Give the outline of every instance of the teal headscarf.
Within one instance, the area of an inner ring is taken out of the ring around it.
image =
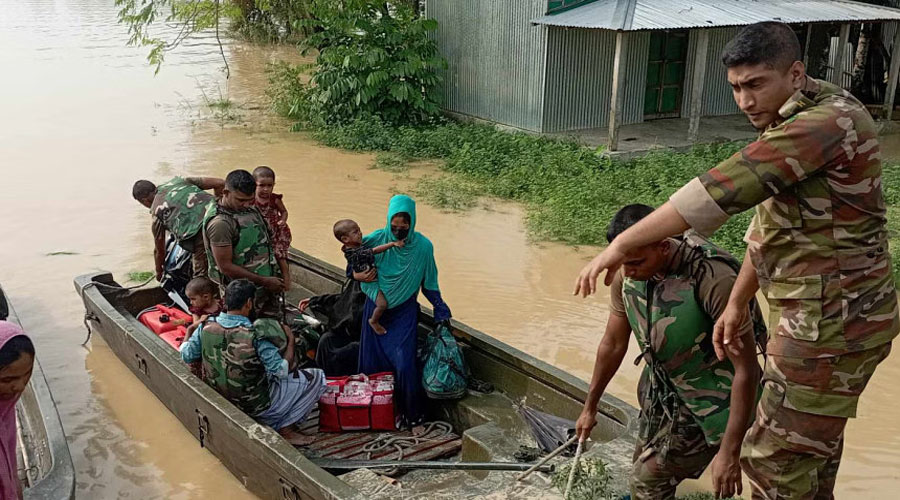
[[[363,238],[363,244],[370,248],[398,240],[391,232],[391,218],[400,213],[407,213],[410,217],[410,229],[403,248],[392,248],[375,256],[378,276],[377,282],[361,283],[362,289],[370,299],[375,300],[380,289],[384,294],[390,308],[400,305],[418,292],[421,286],[428,290],[439,291],[436,265],[431,241],[422,234],[415,231],[416,221],[415,201],[406,195],[395,195],[390,200],[385,228],[377,230]]]

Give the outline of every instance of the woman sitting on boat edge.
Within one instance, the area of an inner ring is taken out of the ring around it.
[[[0,320],[0,459],[3,463],[0,472],[0,499],[23,499],[22,485],[19,479],[17,462],[16,403],[23,392],[31,377],[35,351],[32,342],[20,327],[10,322]]]
[[[392,248],[375,256],[377,272],[373,269],[365,273],[353,273],[353,277],[360,282],[367,299],[364,307],[360,343],[359,371],[366,374],[388,371],[395,373],[396,381],[394,395],[399,428],[413,427],[423,422],[425,417],[424,406],[425,396],[416,356],[419,307],[417,299],[420,288],[432,305],[436,322],[450,321],[451,311],[441,297],[438,284],[438,272],[434,257],[432,241],[416,231],[416,209],[414,200],[405,195],[394,195],[389,202],[386,227],[375,231],[364,238],[363,243],[369,248],[398,241],[405,240],[405,246]],[[372,315],[379,290],[383,292],[389,306],[381,318],[381,324],[386,330],[385,334],[377,335],[368,320]]]
[[[257,335],[248,317],[252,308],[256,288],[249,280],[237,279],[228,284],[225,293],[225,312],[201,325],[196,332],[181,348],[182,360],[189,363],[202,359],[202,379],[232,403],[261,423],[272,427],[289,440],[294,436],[293,425],[304,421],[325,390],[325,376],[321,369],[300,369],[298,376],[290,376],[290,370],[293,366],[293,340],[288,336],[288,346],[283,357],[273,342]]]

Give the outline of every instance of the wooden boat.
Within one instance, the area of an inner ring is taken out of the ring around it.
[[[151,305],[169,301],[161,288],[122,290],[109,273],[99,272],[76,277],[75,286],[84,300],[87,320],[131,371],[176,415],[186,428],[206,447],[252,492],[264,498],[371,498],[338,471],[319,467],[309,458],[310,448],[297,449],[269,428],[258,424],[191,373],[175,350],[138,321],[135,315]],[[488,394],[471,392],[459,401],[433,401],[430,410],[434,417],[450,422],[458,436],[455,449],[448,440],[446,446],[456,450],[450,461],[511,461],[520,444],[533,443],[528,427],[515,410],[513,403],[525,399],[529,407],[572,420],[579,416],[588,386],[579,379],[455,320],[452,326],[474,377],[493,384],[495,390]],[[636,431],[637,411],[617,398],[604,395],[592,440],[596,443],[589,452],[603,457],[613,473],[627,478]],[[293,286],[288,301],[295,304],[303,297],[338,292],[345,277],[342,270],[294,249],[289,256]],[[461,486],[470,492],[479,487],[489,493],[499,487],[496,474],[515,478],[514,472],[490,472],[490,480],[484,480],[488,472],[459,472],[464,480],[450,480],[440,471],[417,470],[403,477],[404,490],[427,491],[458,498]],[[332,443],[316,443],[312,447],[350,448],[357,442],[370,442],[365,433],[328,435]],[[420,332],[427,332],[433,323],[430,311],[424,310]],[[358,448],[338,456],[360,458]],[[315,415],[304,428],[315,427]],[[423,457],[406,455],[408,459],[419,460]]]
[[[25,489],[24,494],[25,499],[74,499],[75,477],[74,467],[60,418],[38,358],[36,355],[31,379],[17,404],[17,445],[19,475]],[[5,320],[21,325],[20,320],[0,287],[0,301],[7,302],[9,315]]]

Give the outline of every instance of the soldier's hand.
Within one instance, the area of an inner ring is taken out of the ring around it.
[[[742,493],[742,480],[741,471],[737,454],[729,453],[721,449],[714,458],[710,466],[712,477],[713,487],[716,498],[729,498]]]
[[[729,301],[725,309],[715,323],[712,340],[714,349],[719,360],[721,361],[726,359],[728,353],[726,349],[734,356],[738,355],[743,346],[743,341],[741,338],[741,328],[749,319],[749,307],[747,303],[742,306]]]
[[[576,434],[579,438],[580,441],[587,440],[590,436],[592,430],[596,424],[596,412],[583,411],[576,422]]]
[[[275,277],[262,277],[262,286],[266,289],[271,292],[279,292],[283,291],[284,283],[282,279]]]
[[[616,245],[612,244],[604,250],[582,269],[575,283],[575,287],[573,295],[585,297],[596,292],[598,275],[605,270],[607,270],[604,282],[607,287],[612,283],[613,278],[625,259],[625,253],[620,251]]]
[[[305,313],[306,310],[309,306],[311,299],[312,298],[306,298],[302,300],[298,303],[298,308],[301,313]]]

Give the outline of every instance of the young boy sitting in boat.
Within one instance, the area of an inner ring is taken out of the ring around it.
[[[273,342],[259,337],[248,317],[252,308],[256,288],[249,280],[237,279],[228,284],[225,291],[225,311],[201,324],[196,333],[180,347],[182,359],[187,363],[202,360],[202,379],[228,400],[261,423],[272,427],[288,440],[301,439],[292,426],[304,421],[325,390],[325,376],[321,369],[303,369],[295,376],[290,373],[294,365],[293,340],[289,335],[283,357]]]
[[[193,322],[187,329],[187,333],[186,337],[190,338],[195,330],[204,322],[220,313],[224,306],[218,287],[214,282],[205,276],[201,276],[193,279],[186,284],[185,293],[190,301],[190,306],[189,310],[192,315]]]

